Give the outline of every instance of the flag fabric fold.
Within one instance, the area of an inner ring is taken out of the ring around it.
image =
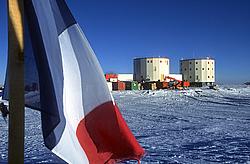
[[[25,90],[25,105],[41,111],[43,136],[45,144],[50,150],[69,163],[91,163],[95,164],[102,163],[113,163],[119,161],[130,159],[140,160],[144,153],[144,151],[139,144],[127,125],[121,114],[108,89],[104,75],[99,63],[86,37],[72,15],[64,0],[24,0],[25,14],[25,44],[26,48],[25,53]],[[29,63],[33,63],[31,68]],[[32,49],[28,48],[32,46]]]

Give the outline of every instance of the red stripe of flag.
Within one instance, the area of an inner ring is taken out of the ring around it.
[[[128,127],[119,110],[117,106],[111,101],[103,104],[97,107],[88,114],[78,125],[76,134],[78,139],[88,158],[91,164],[106,163],[113,163],[119,161],[130,159],[134,159],[139,161],[144,154],[144,151],[137,141]]]

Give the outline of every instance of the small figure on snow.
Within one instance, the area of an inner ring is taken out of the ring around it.
[[[3,102],[1,102],[0,105],[0,110],[2,114],[3,119],[4,117],[5,122],[7,122],[6,119],[9,113],[9,112],[6,105],[5,106]]]

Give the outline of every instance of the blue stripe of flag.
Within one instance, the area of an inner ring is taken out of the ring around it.
[[[62,106],[63,99],[62,95],[63,89],[63,77],[61,56],[59,44],[58,39],[58,33],[57,28],[54,17],[54,13],[51,9],[51,4],[49,0],[38,1],[36,0],[25,0],[25,13],[27,20],[33,49],[38,71],[39,75],[40,96],[41,106],[42,127],[45,144],[49,149],[53,149],[59,141],[62,135],[63,131],[65,127],[65,119],[63,113],[63,104]],[[42,9],[43,7],[48,9],[46,13],[39,13],[39,9]]]

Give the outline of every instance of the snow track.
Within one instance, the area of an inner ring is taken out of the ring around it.
[[[154,91],[131,91],[113,92],[114,97],[126,121],[136,137],[147,153],[141,163],[238,163],[250,163],[250,88],[245,86],[221,86],[218,91],[204,88],[193,88],[183,91],[170,91],[166,90]],[[25,149],[25,163],[63,163],[60,159],[47,150],[43,144],[40,123],[40,113],[26,108],[26,126]],[[2,118],[0,118],[0,163],[7,163],[7,127]],[[135,161],[129,161],[128,163],[135,163]]]

